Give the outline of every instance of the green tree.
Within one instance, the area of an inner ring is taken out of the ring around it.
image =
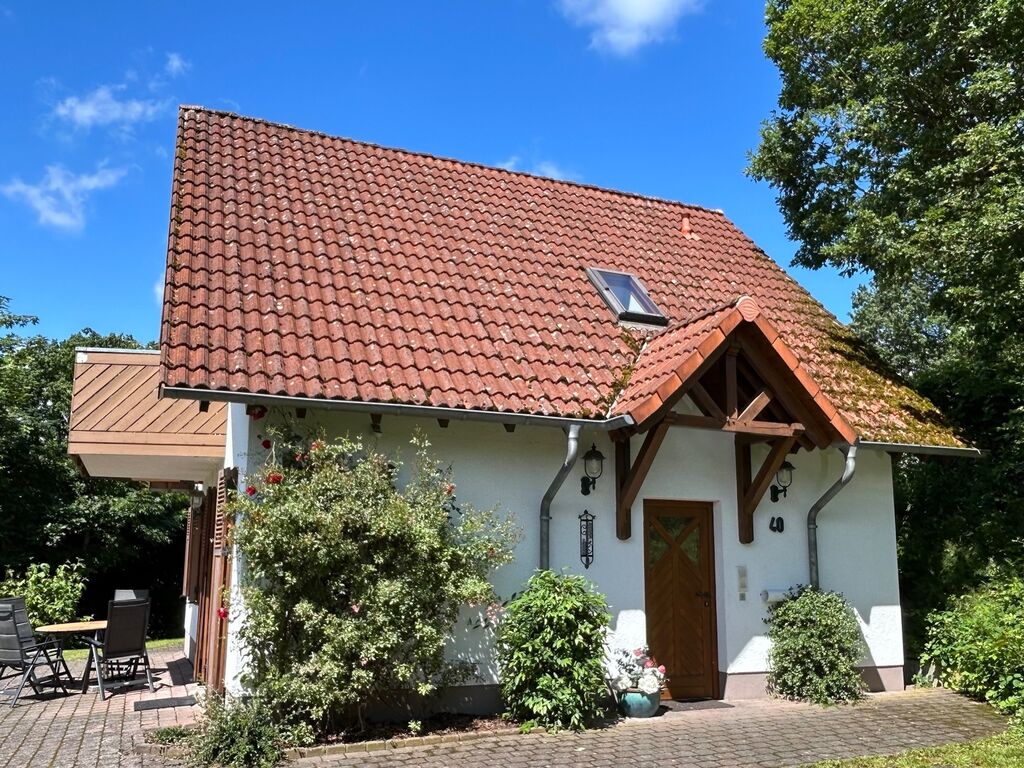
[[[800,244],[794,262],[809,267],[830,266],[871,275],[871,284],[855,296],[854,329],[960,426],[967,439],[992,452],[988,462],[902,460],[897,478],[900,551],[905,603],[912,609],[911,642],[919,639],[922,613],[982,578],[987,563],[1024,560],[1024,174],[1024,5],[1018,0],[768,0],[765,51],[779,68],[782,85],[777,108],[763,126],[761,144],[751,161],[750,174],[773,185],[791,237]]]
[[[8,570],[23,574],[31,563],[69,563],[81,560],[89,583],[83,613],[102,614],[114,583],[121,586],[144,566],[148,586],[155,590],[154,632],[178,631],[178,598],[186,500],[179,494],[154,494],[136,482],[83,477],[66,452],[75,348],[84,347],[142,348],[133,337],[119,334],[102,335],[88,328],[61,341],[14,332],[34,324],[35,318],[11,314],[7,298],[0,297],[0,328],[7,331],[0,339],[0,527],[5,539],[0,551],[0,575]]]

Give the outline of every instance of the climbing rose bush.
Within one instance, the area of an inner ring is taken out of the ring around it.
[[[376,701],[391,701],[405,694],[428,695],[443,685],[464,681],[475,671],[466,664],[445,662],[444,649],[462,607],[489,605],[496,600],[489,578],[494,569],[510,561],[518,533],[512,521],[456,502],[453,479],[430,455],[426,439],[414,438],[408,481],[399,487],[400,458],[365,449],[359,441],[275,440],[269,463],[236,494],[231,509],[238,516],[233,538],[246,567],[242,590],[244,609],[241,637],[248,652],[249,670],[245,683],[279,721],[309,740],[322,733],[342,731],[360,722],[363,705]]]

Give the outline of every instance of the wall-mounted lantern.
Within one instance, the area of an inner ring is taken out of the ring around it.
[[[776,475],[776,479],[777,485],[772,485],[770,490],[771,502],[778,502],[780,498],[785,498],[787,495],[787,490],[792,483],[794,467],[788,460],[783,462]]]
[[[580,527],[580,555],[581,561],[586,569],[588,570],[594,559],[594,522],[595,516],[587,510],[579,515]]]
[[[196,483],[190,496],[190,503],[192,515],[197,516],[201,515],[203,509],[204,495],[204,487],[203,483]]]
[[[581,491],[582,495],[589,495],[592,490],[596,487],[596,480],[601,476],[603,469],[604,455],[596,448],[596,444],[592,444],[592,448],[583,455],[585,476],[581,478]]]

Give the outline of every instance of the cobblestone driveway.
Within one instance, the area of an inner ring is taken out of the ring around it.
[[[632,720],[608,729],[578,734],[539,734],[502,736],[454,745],[408,748],[340,758],[306,758],[293,764],[297,767],[409,766],[467,768],[537,768],[569,766],[620,768],[624,766],[686,766],[693,768],[730,768],[795,766],[824,759],[899,752],[911,748],[967,740],[1000,731],[1005,723],[991,709],[946,691],[936,689],[874,696],[857,706],[826,709],[781,701],[735,702],[734,706],[670,713],[651,720]]]
[[[191,666],[178,647],[153,651],[150,655],[158,683],[156,694],[141,686],[124,693],[117,692],[102,703],[98,693],[60,695],[50,698],[23,697],[12,710],[7,698],[0,698],[0,766],[7,768],[85,768],[146,768],[172,765],[152,758],[144,758],[132,752],[134,736],[146,729],[191,722],[194,718],[193,708],[171,708],[134,712],[136,701],[190,695],[195,693]],[[81,677],[85,662],[70,664],[74,675]]]

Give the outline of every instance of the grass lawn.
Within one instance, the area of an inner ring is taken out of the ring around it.
[[[1009,768],[1013,766],[1024,766],[1024,722],[998,735],[970,742],[939,747],[913,750],[890,756],[819,762],[809,768]]]
[[[183,647],[183,638],[172,638],[166,639],[151,640],[147,642],[147,648],[149,651],[175,646]],[[87,658],[89,650],[85,648],[69,649],[64,651],[64,656],[67,661],[81,661]]]

